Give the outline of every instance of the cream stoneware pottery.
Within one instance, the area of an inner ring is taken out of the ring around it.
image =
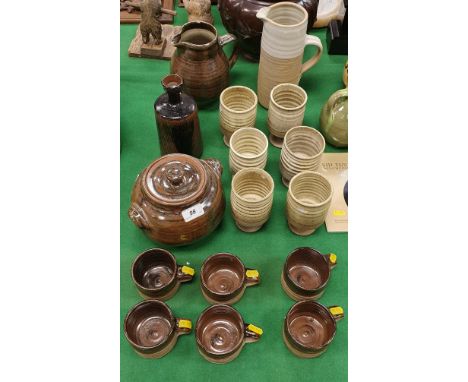
[[[261,43],[261,49],[258,76],[258,95],[260,104],[266,108],[269,108],[270,93],[274,86],[281,83],[287,83],[298,84],[302,74],[314,66],[320,58],[323,50],[321,42],[317,36],[307,35],[308,12],[302,7],[292,2],[280,2],[271,6],[260,9],[256,16],[264,22]],[[304,46],[313,44],[317,49],[312,58],[303,63]]]
[[[344,14],[345,9],[343,4],[343,0],[320,0],[318,6],[317,14],[317,18],[313,26],[315,28],[320,28],[327,27],[330,21],[334,19],[343,19],[342,13]]]
[[[290,230],[294,233],[301,236],[306,236],[311,234],[324,223],[328,211],[330,207],[333,192],[331,184],[324,176],[317,172],[309,171],[304,171],[293,177],[290,183],[287,195],[287,203],[286,214]]]
[[[268,140],[265,134],[261,131],[255,128],[241,128],[232,135],[230,141],[229,161],[231,172],[234,174],[244,168],[257,168],[264,169],[267,162],[267,158]]]
[[[273,202],[273,198],[274,182],[271,176],[265,171],[261,169],[243,169],[236,173],[232,179],[231,194],[231,201],[232,213],[238,228],[245,232],[253,232],[258,231],[269,218]]]
[[[228,147],[231,135],[237,130],[244,127],[255,127],[258,99],[256,94],[250,88],[243,86],[231,86],[223,91],[220,96],[220,129],[223,135],[224,142]]]
[[[299,126],[291,129],[286,133],[280,157],[280,170],[282,177],[283,184],[288,186],[290,180],[294,175],[307,170],[314,171],[318,170],[325,147],[325,139],[319,131],[313,128],[305,126]]]
[[[270,142],[276,147],[281,148],[283,144],[283,140],[284,136],[288,130],[294,127],[302,125],[304,117],[305,109],[308,97],[306,92],[302,88],[297,85],[284,83],[278,85],[273,88],[270,94],[270,103],[268,113],[268,126],[270,133]]]

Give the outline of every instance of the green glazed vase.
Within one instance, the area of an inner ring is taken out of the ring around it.
[[[338,147],[348,147],[348,88],[339,90],[332,94],[321,110],[320,119],[320,127],[322,132],[328,144]]]

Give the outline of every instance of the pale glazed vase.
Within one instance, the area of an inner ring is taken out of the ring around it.
[[[336,147],[348,147],[348,89],[346,88],[338,91],[332,94],[327,102],[323,107],[320,116],[320,128],[327,142],[328,143]]]
[[[231,86],[223,91],[220,96],[220,129],[223,135],[225,144],[229,147],[229,140],[232,134],[237,130],[244,127],[255,127],[255,123],[256,119],[258,98],[254,91],[247,87],[243,86]]]
[[[231,188],[231,200],[232,214],[239,229],[245,232],[253,232],[258,231],[269,218],[273,202],[273,198],[274,182],[271,176],[265,171],[261,169],[242,169],[233,176]]]
[[[258,76],[258,95],[260,104],[266,108],[269,108],[270,92],[277,84],[286,83],[298,84],[302,74],[311,68],[317,63],[321,56],[323,48],[319,37],[306,34],[307,30],[308,16],[307,12],[303,7],[291,2],[281,2],[268,7],[262,8],[256,16],[264,22],[261,43],[261,49]],[[314,45],[317,49],[313,57],[303,64],[303,54],[305,45]]]
[[[286,133],[280,157],[280,170],[282,177],[283,184],[288,186],[292,177],[305,170],[314,171],[318,170],[325,147],[325,139],[319,131],[313,128],[305,126],[299,126],[291,129]]]
[[[308,99],[307,94],[302,88],[297,85],[285,83],[277,85],[273,88],[270,94],[270,103],[268,113],[268,126],[270,133],[270,141],[274,147],[282,148],[283,143],[283,138],[287,131],[293,127],[300,126],[303,122],[306,104]]]
[[[312,234],[318,227],[322,225],[329,210],[333,191],[330,183],[324,176],[317,172],[309,171],[304,171],[293,177],[290,183],[287,195],[287,204],[286,213],[289,227],[292,232],[298,235],[305,236]]]
[[[231,137],[230,142],[229,161],[230,169],[233,175],[243,168],[257,168],[264,169],[267,162],[267,158],[268,140],[265,134],[261,131],[255,128],[247,128],[238,129]]]

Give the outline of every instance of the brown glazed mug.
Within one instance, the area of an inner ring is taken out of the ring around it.
[[[286,345],[291,352],[297,356],[303,358],[312,358],[317,357],[326,351],[327,347],[332,341],[336,333],[336,322],[345,316],[342,308],[338,306],[326,307],[315,301],[301,301],[294,304],[288,312],[285,318],[283,328],[283,338]]]
[[[331,270],[337,265],[337,259],[336,255],[332,253],[328,254],[322,254],[314,249],[309,247],[300,247],[291,252],[288,256],[284,264],[281,279],[281,285],[288,296],[297,301],[304,300],[315,300],[321,297],[327,284],[331,274]]]
[[[217,304],[211,306],[203,311],[197,321],[195,330],[197,344],[200,354],[210,362],[221,364],[229,362],[237,357],[245,344],[258,341],[263,333],[263,330],[252,324],[248,324],[244,322],[242,317],[237,310],[228,305],[221,304]]]
[[[177,265],[175,257],[169,251],[158,248],[154,248],[146,251],[137,256],[132,265],[131,272],[132,278],[140,294],[144,298],[156,298],[160,300],[167,300],[174,296],[179,288],[181,283],[187,282],[192,280],[195,273],[193,268],[186,266]]]
[[[145,358],[160,358],[170,352],[177,342],[177,338],[181,335],[190,333],[192,328],[192,323],[189,319],[175,318],[170,308],[164,302],[156,300],[146,300],[135,305],[128,313],[124,321],[124,332],[127,339],[130,344],[139,355]]]
[[[219,253],[211,256],[206,259],[203,264],[200,272],[202,293],[207,301],[213,304],[220,303],[233,304],[240,300],[245,291],[246,287],[256,285],[260,282],[260,276],[258,271],[254,269],[246,268],[242,262],[237,256],[227,253]]]

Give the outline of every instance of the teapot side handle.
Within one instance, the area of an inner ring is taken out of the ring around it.
[[[220,179],[223,171],[223,167],[221,163],[218,159],[212,158],[208,158],[204,160],[205,163],[213,169]]]

